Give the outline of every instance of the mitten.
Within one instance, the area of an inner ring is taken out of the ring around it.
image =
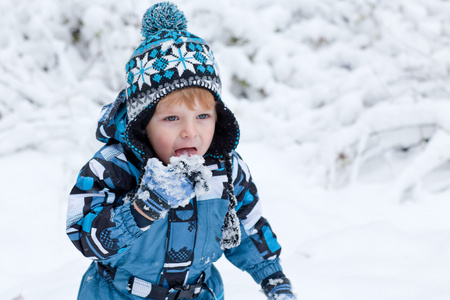
[[[290,282],[286,277],[280,277],[278,278],[272,278],[267,280],[263,287],[263,291],[269,300],[294,300],[298,299],[294,296]]]
[[[155,158],[149,158],[144,168],[144,172],[141,179],[134,201],[137,207],[150,218],[156,220],[164,218],[168,210],[172,207],[185,206],[194,195],[193,183],[181,172],[174,172],[173,169],[176,166],[164,166],[162,162]]]
[[[205,168],[210,172],[203,164],[204,160],[201,156],[200,158],[183,156],[173,158],[168,166],[164,166],[162,162],[155,158],[151,158],[147,161],[134,201],[138,208],[149,217],[155,220],[164,218],[169,209],[187,205],[194,196],[196,191],[200,192],[208,188],[206,181],[208,177],[208,173],[204,170]]]
[[[193,184],[196,196],[200,196],[204,194],[209,191],[209,182],[212,177],[212,172],[204,165],[205,161],[203,157],[198,155],[186,156],[188,155],[182,155],[178,157],[171,157],[170,160],[169,169],[180,176],[186,176]]]

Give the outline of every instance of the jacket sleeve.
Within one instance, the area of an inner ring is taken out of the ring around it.
[[[238,203],[236,210],[241,223],[241,242],[239,246],[225,251],[226,258],[240,269],[249,273],[258,284],[269,276],[282,270],[279,260],[281,249],[276,236],[267,220],[262,215],[262,211],[256,187],[246,164],[238,154],[234,152],[233,159],[233,170],[234,190]]]
[[[131,202],[125,203],[124,196],[136,187],[139,170],[128,162],[120,145],[110,145],[103,148],[83,167],[78,176],[77,181],[70,194],[68,206],[66,231],[69,237],[79,251],[85,256],[92,259],[105,259],[124,251],[129,247],[136,238],[140,236],[143,232],[134,219],[131,209]]]

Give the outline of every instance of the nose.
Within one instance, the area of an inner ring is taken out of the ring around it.
[[[191,121],[185,121],[183,124],[180,134],[182,138],[192,138],[196,136],[197,136],[198,132],[195,122]]]

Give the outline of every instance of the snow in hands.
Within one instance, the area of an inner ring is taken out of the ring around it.
[[[155,158],[152,158],[148,160],[144,170],[143,180],[148,188],[163,197],[166,202],[172,207],[184,206],[188,204],[190,199],[195,195],[191,184],[187,178],[181,174],[173,172],[159,160]],[[149,199],[143,199],[147,196],[150,197],[150,193],[142,193],[139,198],[145,201]]]
[[[166,167],[162,161],[156,158],[152,158],[148,159],[143,170],[140,186],[137,192],[137,196],[135,199],[135,205],[141,209],[147,216],[154,220],[165,218],[168,211],[172,208],[182,207],[186,206],[195,195],[203,194],[209,190],[208,180],[212,177],[211,171],[204,165],[204,159],[197,155],[188,156],[186,155],[173,159]]]
[[[201,195],[209,190],[208,182],[212,175],[210,170],[205,166],[203,157],[196,155],[191,156],[183,155],[179,157],[172,157],[169,166],[164,166],[162,162],[155,158],[148,159],[145,169],[144,177],[142,179],[151,190],[158,191],[159,194],[164,194],[169,205],[173,208],[187,205],[192,198],[196,195]],[[140,197],[146,197],[145,193]],[[148,193],[147,197],[151,196]]]
[[[209,182],[212,177],[212,173],[204,164],[205,161],[203,157],[198,155],[183,155],[176,157],[171,157],[168,167],[172,172],[181,176],[186,176],[194,185],[195,194],[199,196],[203,195],[209,191]]]

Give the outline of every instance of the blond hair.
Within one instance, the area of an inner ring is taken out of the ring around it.
[[[186,104],[188,108],[193,110],[196,105],[198,105],[206,109],[210,109],[215,107],[216,103],[213,94],[208,90],[203,88],[197,87],[188,87],[179,89],[172,92],[163,98],[161,100],[158,104],[165,102],[169,107],[175,105],[182,103]]]

